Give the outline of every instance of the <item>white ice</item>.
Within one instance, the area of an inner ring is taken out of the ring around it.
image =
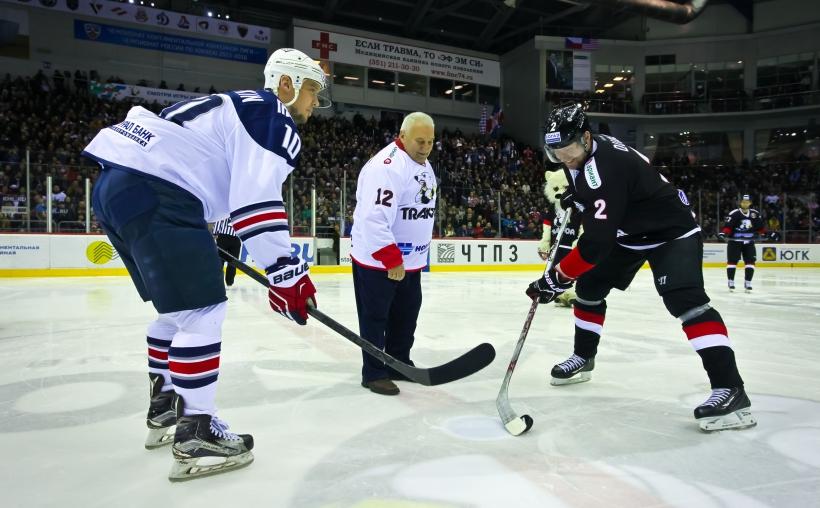
[[[510,398],[518,414],[531,414],[536,422],[530,433],[514,438],[504,431],[495,409],[495,398],[530,303],[522,292],[535,273],[435,273],[423,275],[424,300],[412,358],[422,367],[441,364],[483,341],[491,342],[499,353],[494,363],[470,378],[434,388],[402,383],[399,397],[376,396],[360,386],[360,349],[315,321],[301,328],[270,312],[262,289],[245,276],[230,291],[218,392],[219,413],[236,431],[254,434],[256,462],[244,470],[175,485],[165,479],[172,462],[169,449],[144,450],[147,401],[145,326],[153,317],[153,307],[140,301],[128,278],[0,279],[0,505],[4,507],[253,507],[695,507],[820,507],[820,269],[758,269],[753,294],[727,292],[723,269],[706,269],[707,290],[727,325],[759,426],[749,430],[704,434],[698,428],[691,411],[711,393],[700,361],[654,291],[649,271],[641,271],[629,292],[610,295],[605,331],[591,383],[550,387],[548,369],[572,353],[572,312],[541,305],[510,386]],[[358,330],[350,275],[314,275],[321,310],[353,329]]]

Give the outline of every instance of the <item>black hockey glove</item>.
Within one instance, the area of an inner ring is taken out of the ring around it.
[[[554,268],[550,268],[544,276],[533,282],[529,285],[526,291],[527,296],[533,299],[537,298],[540,304],[548,303],[554,300],[561,294],[572,287],[573,280],[564,281]]]
[[[780,232],[776,231],[771,231],[766,234],[766,240],[770,241],[771,242],[780,242],[781,238]]]
[[[718,241],[721,243],[725,243],[726,241],[726,234],[723,232],[719,232],[717,236]]]
[[[566,210],[573,209],[575,206],[574,194],[568,190],[562,194],[560,198],[560,205],[562,209],[566,211]]]

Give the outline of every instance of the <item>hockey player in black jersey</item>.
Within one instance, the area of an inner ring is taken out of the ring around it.
[[[734,291],[735,287],[734,281],[736,266],[742,255],[745,267],[744,285],[746,292],[751,292],[756,258],[755,238],[759,238],[765,234],[765,227],[763,219],[759,211],[752,209],[750,195],[744,193],[739,204],[740,208],[732,210],[728,215],[721,231],[718,236],[722,241],[728,238],[727,253],[727,271],[728,287],[730,291]]]
[[[613,137],[592,134],[581,106],[576,104],[557,108],[548,115],[545,127],[545,150],[550,159],[565,166],[575,207],[581,213],[583,230],[576,247],[542,277],[530,284],[525,293],[545,304],[576,284],[574,355],[552,368],[552,384],[558,385],[589,380],[605,318],[607,296],[613,287],[625,291],[644,262],[649,261],[657,291],[670,313],[681,320],[684,332],[700,358],[711,382],[712,394],[693,412],[702,430],[708,431],[755,426],[755,422],[725,326],[719,313],[709,305],[709,299],[705,292],[702,271],[702,237],[685,195],[654,170],[645,156]]]

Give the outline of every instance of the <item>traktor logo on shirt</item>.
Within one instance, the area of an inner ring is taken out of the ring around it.
[[[414,179],[420,184],[420,189],[415,197],[415,202],[425,204],[429,203],[435,197],[435,190],[428,182],[432,183],[432,179],[427,172],[422,172],[414,176]]]

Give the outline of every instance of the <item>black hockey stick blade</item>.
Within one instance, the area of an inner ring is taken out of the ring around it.
[[[415,367],[400,361],[376,347],[372,344],[327,315],[315,308],[311,307],[307,309],[309,315],[355,344],[367,353],[383,362],[388,366],[414,381],[426,386],[432,386],[448,383],[471,375],[490,364],[495,359],[495,351],[492,345],[488,343],[482,343],[466,353],[445,364],[430,368]],[[217,247],[221,256],[238,269],[266,287],[270,284],[266,277],[221,248]]]

